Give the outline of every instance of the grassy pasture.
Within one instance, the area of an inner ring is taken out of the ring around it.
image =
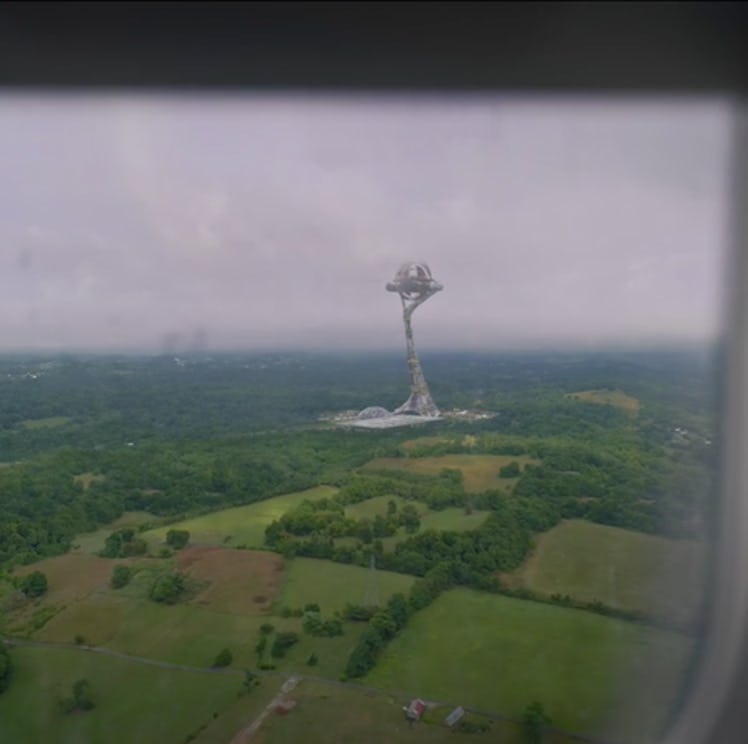
[[[557,593],[566,594],[583,601],[598,600],[612,607],[642,612],[680,623],[691,623],[699,609],[705,569],[705,545],[694,541],[676,540],[578,520],[568,520],[539,536],[534,552],[517,571],[504,577],[509,584],[528,588],[546,595]]]
[[[192,543],[211,545],[223,545],[231,547],[243,545],[249,548],[262,548],[264,541],[264,531],[267,526],[289,509],[299,504],[306,499],[316,499],[330,496],[337,492],[336,488],[329,486],[319,486],[308,490],[278,496],[248,505],[221,510],[144,532],[143,537],[150,541],[164,541],[169,529],[184,529],[190,531]]]
[[[639,400],[626,394],[620,390],[590,390],[568,393],[566,397],[573,399],[596,404],[613,406],[629,414],[634,415],[638,414],[640,406]]]
[[[241,685],[240,676],[215,675],[168,670],[73,649],[17,648],[11,650],[16,672],[14,682],[0,698],[0,741],[9,743],[48,742],[56,744],[107,744],[112,741],[157,744],[165,742],[183,742],[189,735],[213,721],[213,714],[234,705]],[[89,680],[96,707],[89,712],[64,715],[58,708],[58,698],[69,696],[74,681],[81,677]],[[266,702],[262,695],[242,697],[249,718]]]
[[[347,602],[363,604],[370,593],[378,593],[380,602],[384,603],[393,594],[399,592],[407,593],[414,581],[414,577],[387,571],[376,570],[373,575],[369,568],[307,558],[295,558],[289,564],[284,585],[278,600],[278,606],[301,607],[308,603],[318,602],[325,616],[337,610],[342,610]]]
[[[423,720],[413,727],[409,726],[402,709],[408,699],[361,690],[341,688],[311,680],[305,680],[288,696],[298,703],[287,715],[272,714],[266,719],[258,733],[258,740],[265,744],[284,744],[301,741],[316,744],[331,742],[330,735],[334,731],[336,744],[378,744],[385,742],[396,744],[419,742],[426,744],[446,744],[464,739],[442,724],[444,718],[451,710],[442,708],[426,711]],[[479,742],[501,742],[505,744],[521,744],[523,740],[519,725],[504,721],[490,722],[490,731],[477,737]],[[548,744],[561,744],[571,739],[548,735],[544,740]],[[476,721],[489,721],[467,713],[466,719]],[[465,737],[468,741],[475,737]]]
[[[617,739],[644,742],[663,724],[683,677],[692,642],[685,636],[584,612],[455,588],[438,598],[429,608],[414,615],[404,632],[390,643],[374,670],[364,680],[367,684],[439,700],[446,700],[520,718],[528,702],[540,700],[556,725],[568,731],[604,737],[606,733],[615,733]],[[610,718],[615,718],[615,728],[607,729]]]
[[[280,672],[308,672],[336,678],[342,673],[349,654],[366,626],[362,623],[345,623],[344,636],[335,638],[315,638],[302,633],[302,619],[265,615],[237,615],[219,612],[192,604],[161,605],[153,602],[125,597],[108,597],[92,596],[67,608],[44,626],[33,638],[39,640],[70,643],[80,633],[90,645],[99,644],[122,653],[190,666],[209,667],[222,647],[229,648],[233,655],[232,668],[257,668],[257,657],[254,650],[260,634],[260,624],[271,623],[278,632],[293,631],[299,633],[299,643],[292,647],[285,658],[272,661]],[[319,656],[318,665],[311,669],[305,665],[312,652]]]
[[[521,467],[528,463],[536,463],[537,460],[525,455],[495,455],[452,454],[434,457],[410,458],[378,458],[371,461],[360,469],[364,471],[384,469],[401,470],[426,475],[437,475],[445,468],[462,470],[465,490],[469,492],[480,492],[488,490],[510,490],[516,479],[499,478],[499,469],[513,461],[517,461]]]

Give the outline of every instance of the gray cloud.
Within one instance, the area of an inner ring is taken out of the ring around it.
[[[333,99],[265,97],[49,97],[8,96],[0,101],[0,228],[1,250],[0,341],[3,348],[158,348],[167,338],[173,346],[401,346],[399,304],[383,288],[403,259],[424,258],[446,288],[415,315],[416,335],[420,346],[489,346],[705,338],[718,331],[726,230],[729,109],[717,101],[690,102],[476,99]]]

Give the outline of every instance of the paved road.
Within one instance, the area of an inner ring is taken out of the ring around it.
[[[103,647],[5,638],[1,640],[5,645],[10,646],[63,649],[102,654],[106,656],[157,667],[163,669],[199,673],[244,676],[244,670],[235,668],[197,667],[171,663],[122,653]],[[400,699],[405,702],[419,696],[407,693],[366,686],[360,684],[305,674],[296,674],[289,676],[281,672],[257,670],[255,674],[265,677],[283,677],[288,685],[293,680],[291,689],[305,679],[322,683],[375,694],[386,695]],[[255,733],[271,709],[276,706],[285,693],[282,686],[281,691],[268,705],[258,717],[252,721],[234,737],[231,744],[244,744],[249,738],[237,739],[247,731],[249,736]],[[611,744],[603,740],[584,736],[553,727],[548,727],[548,731],[555,731],[583,744]],[[517,719],[500,713],[480,710],[463,705],[464,710],[490,719],[519,723]],[[457,704],[449,701],[429,700],[432,704],[456,708]]]

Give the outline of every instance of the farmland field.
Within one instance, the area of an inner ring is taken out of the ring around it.
[[[241,677],[167,670],[72,649],[36,648],[16,648],[11,650],[16,671],[14,682],[0,698],[0,741],[9,743],[50,742],[57,744],[108,744],[113,741],[158,744],[165,742],[181,742],[214,719],[212,715],[234,704],[241,686]],[[89,680],[96,708],[86,713],[65,715],[59,710],[58,699],[69,696],[73,682],[81,677]],[[265,699],[258,694],[254,699],[247,695],[248,715],[260,708]]]
[[[408,699],[393,696],[337,687],[312,680],[304,680],[289,696],[297,702],[296,707],[285,716],[270,715],[260,730],[259,740],[264,744],[283,744],[303,741],[312,744],[322,744],[330,741],[330,732],[335,731],[335,744],[378,744],[385,742],[396,744],[415,742],[426,744],[446,744],[461,740],[452,730],[442,725],[444,718],[452,709],[442,707],[426,712],[422,721],[413,727],[408,726],[402,708]],[[518,725],[505,721],[494,721],[489,724],[490,730],[476,738],[481,742],[500,742],[504,744],[521,744],[524,740]],[[548,744],[566,744],[571,738],[548,734],[544,740]],[[477,722],[490,720],[467,714],[466,720]]]
[[[393,594],[398,592],[407,593],[416,578],[402,574],[378,570],[373,575],[369,568],[336,563],[329,561],[304,558],[295,558],[289,565],[284,586],[278,601],[280,606],[301,607],[308,603],[317,602],[325,614],[340,610],[349,602],[356,604],[366,603],[368,595],[374,592],[378,594],[380,602],[384,603]]]
[[[270,552],[235,550],[192,546],[180,551],[177,556],[177,567],[197,580],[209,584],[191,602],[208,607],[214,611],[240,615],[268,613],[274,602],[283,577],[284,561],[279,555]]]
[[[607,730],[605,716],[613,709],[618,716],[616,734],[626,740],[644,741],[661,726],[677,693],[691,646],[688,637],[579,611],[459,589],[442,594],[428,609],[415,614],[402,634],[390,643],[377,665],[363,682],[379,687],[490,710],[519,718],[527,703],[540,700],[556,725],[568,731],[603,736]]]
[[[535,551],[518,570],[504,578],[510,585],[525,587],[546,595],[557,593],[566,594],[583,601],[597,600],[612,607],[642,612],[679,623],[691,623],[697,613],[704,573],[705,545],[694,541],[675,540],[578,520],[571,520],[562,523],[539,537]]]
[[[378,598],[383,602],[395,591],[407,593],[414,577],[378,570],[373,580],[369,569],[298,557],[286,563],[275,553],[200,547],[188,547],[169,560],[130,559],[137,573],[124,589],[112,590],[108,585],[112,566],[125,562],[72,554],[34,565],[52,566],[56,587],[50,586],[50,594],[9,615],[10,634],[47,642],[72,643],[79,635],[85,644],[102,646],[128,654],[207,668],[221,648],[230,648],[236,666],[255,667],[258,661],[254,650],[262,623],[270,623],[279,631],[298,631],[300,639],[283,660],[274,661],[279,670],[303,671],[312,652],[320,658],[314,671],[337,678],[366,624],[344,623],[344,636],[333,638],[317,638],[303,634],[299,617],[280,617],[277,612],[285,605],[296,608],[315,601],[321,605],[325,618],[342,609],[346,602],[359,603]],[[146,598],[155,575],[175,567],[201,583],[194,595],[175,605],[158,604]],[[34,613],[51,613],[38,628],[33,625]]]
[[[267,526],[289,509],[299,504],[306,499],[315,499],[330,496],[337,492],[336,488],[329,486],[320,486],[304,491],[286,494],[244,506],[225,509],[145,532],[143,536],[146,540],[164,541],[169,529],[187,529],[191,535],[191,542],[208,545],[223,545],[234,547],[243,545],[249,548],[262,548],[264,541],[264,531]]]
[[[469,492],[480,492],[493,489],[508,490],[516,480],[499,478],[499,469],[513,461],[517,461],[521,467],[529,463],[534,463],[538,461],[528,456],[502,455],[451,454],[435,457],[401,458],[377,458],[364,465],[362,470],[403,470],[424,475],[437,475],[445,468],[462,470],[465,490]]]

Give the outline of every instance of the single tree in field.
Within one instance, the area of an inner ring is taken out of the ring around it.
[[[20,586],[22,592],[27,596],[33,598],[39,597],[47,591],[48,587],[47,579],[45,574],[39,571],[34,571],[23,579]]]
[[[213,664],[214,667],[226,667],[230,665],[233,660],[233,656],[231,652],[228,648],[224,648],[219,652],[214,661]]]
[[[128,566],[122,565],[118,565],[113,568],[112,576],[110,580],[110,586],[115,589],[121,588],[129,583],[131,576],[131,570]]]
[[[72,691],[72,697],[61,700],[61,707],[65,713],[71,713],[77,710],[86,711],[91,710],[95,705],[92,697],[90,684],[87,679],[79,679],[73,684]]]
[[[242,684],[248,692],[254,687],[260,685],[260,680],[257,674],[254,673],[249,670],[245,670],[245,678]]]
[[[523,717],[523,727],[527,744],[542,744],[543,736],[543,732],[546,726],[550,725],[551,721],[550,717],[546,714],[541,703],[537,702],[532,702],[525,710]]]

